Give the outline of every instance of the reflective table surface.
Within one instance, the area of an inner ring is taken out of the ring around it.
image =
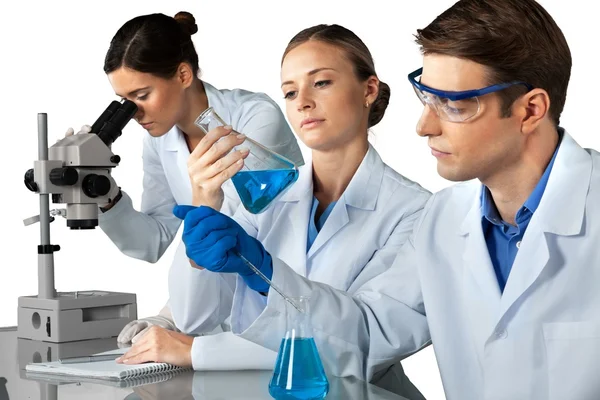
[[[25,370],[27,363],[54,361],[61,357],[81,356],[118,348],[116,338],[111,338],[58,344],[17,338],[16,327],[0,328],[0,400],[23,400],[28,399],[39,400],[104,399],[135,400],[165,399],[174,400],[192,399],[237,400],[267,400],[272,399],[268,392],[268,385],[273,371],[215,371],[197,372],[187,371],[167,376],[159,376],[129,383],[125,381],[103,381],[97,382],[82,381],[77,378],[42,377],[33,375]],[[403,400],[404,398],[357,379],[329,377],[330,389],[327,399],[361,400]]]

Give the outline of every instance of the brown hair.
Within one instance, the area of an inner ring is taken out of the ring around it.
[[[439,16],[425,28],[417,30],[416,41],[424,55],[431,54],[441,54],[470,60],[489,67],[488,80],[490,84],[518,81],[526,82],[536,88],[544,89],[550,97],[550,106],[549,115],[558,127],[565,102],[572,64],[570,51],[564,35],[553,19],[543,7],[534,0],[460,0]],[[512,87],[498,93],[502,100],[502,117],[511,116],[511,107],[514,101],[528,90],[521,85]]]
[[[353,64],[356,75],[359,80],[363,81],[367,80],[370,76],[377,76],[375,71],[374,62],[371,53],[359,37],[350,30],[339,25],[329,25],[321,24],[303,30],[294,36],[290,41],[282,57],[282,63],[288,53],[295,48],[304,43],[310,40],[317,40],[334,46],[344,51],[349,61]],[[380,80],[378,96],[372,105],[369,113],[368,124],[369,128],[380,122],[383,117],[389,102],[390,94],[390,87],[385,83]]]
[[[137,71],[149,73],[167,79],[174,76],[180,63],[185,62],[189,63],[193,70],[194,76],[198,76],[199,69],[197,53],[190,36],[198,31],[193,15],[188,12],[182,11],[171,17],[160,13],[139,16],[127,21],[117,32],[111,41],[110,46],[105,57],[104,71],[108,74],[124,66]]]

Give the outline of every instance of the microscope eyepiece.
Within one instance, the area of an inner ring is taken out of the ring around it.
[[[91,128],[91,133],[98,134],[106,122],[110,120],[114,113],[121,107],[121,103],[115,100],[111,102],[111,103],[107,108],[94,123]]]
[[[135,103],[125,99],[124,102],[113,101],[92,126],[91,133],[96,133],[105,144],[109,147],[120,135],[121,137],[122,130],[134,116],[138,109]]]

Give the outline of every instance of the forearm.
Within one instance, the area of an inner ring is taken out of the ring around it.
[[[273,281],[286,293],[294,293],[294,296],[305,296],[310,298],[311,320],[315,341],[320,351],[322,360],[328,370],[338,376],[355,376],[366,381],[377,371],[396,362],[426,345],[430,339],[425,317],[422,311],[407,305],[396,296],[390,296],[384,291],[378,291],[376,285],[366,288],[354,294],[337,290],[326,284],[314,282],[296,273],[279,260],[274,263]],[[270,292],[267,305],[257,319],[252,319],[258,310],[252,310],[259,302],[248,301],[247,287],[239,279],[232,314],[232,332],[263,346],[276,351],[286,331],[286,303],[277,293]]]
[[[164,253],[170,244],[179,226],[180,222],[177,218],[164,212],[157,215],[151,215],[133,209],[132,199],[123,191],[122,198],[107,211],[99,214],[99,226],[117,247],[125,254],[131,257],[155,263]],[[164,210],[174,207],[172,205],[163,205]]]

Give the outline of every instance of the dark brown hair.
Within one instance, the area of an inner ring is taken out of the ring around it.
[[[523,81],[537,88],[545,89],[550,98],[550,116],[558,127],[565,102],[572,64],[570,51],[564,35],[553,19],[543,7],[534,0],[460,0],[439,16],[425,28],[417,30],[416,41],[424,55],[431,54],[441,54],[470,60],[488,67],[488,84],[492,84],[516,81]],[[498,93],[502,100],[502,117],[511,116],[511,107],[515,100],[527,91],[524,85],[510,87]]]
[[[374,62],[371,53],[359,37],[350,30],[338,25],[329,25],[321,24],[303,30],[294,36],[290,41],[282,57],[282,63],[288,53],[298,46],[310,40],[317,40],[334,46],[342,50],[353,65],[357,77],[360,81],[364,81],[373,76],[377,76],[375,71]],[[389,102],[390,94],[390,88],[385,82],[379,81],[379,92],[378,96],[371,106],[369,114],[368,123],[369,128],[379,123],[383,117]]]
[[[198,31],[193,14],[182,11],[172,17],[162,14],[154,14],[139,16],[127,21],[117,32],[111,42],[105,58],[104,71],[108,74],[123,66],[137,71],[149,73],[167,79],[174,76],[179,65],[183,62],[190,63],[194,76],[198,76],[199,69],[197,53],[190,36]]]

